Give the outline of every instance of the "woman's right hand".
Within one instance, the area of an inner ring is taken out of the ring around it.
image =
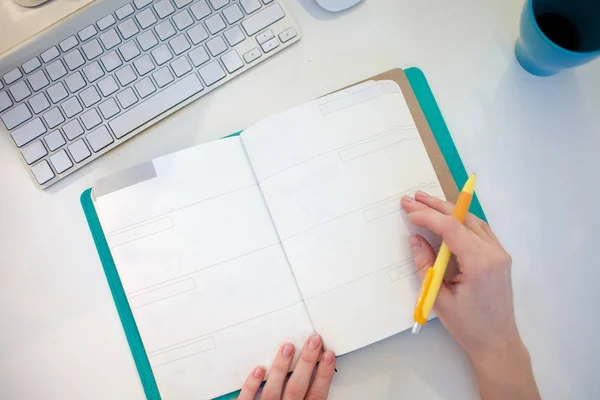
[[[401,203],[411,222],[417,226],[426,227],[443,238],[454,256],[455,266],[447,271],[455,271],[453,276],[447,276],[440,289],[435,305],[435,310],[442,323],[467,353],[472,361],[478,375],[482,397],[486,399],[538,399],[539,396],[531,368],[528,351],[523,344],[515,322],[511,276],[511,258],[487,224],[470,213],[462,224],[451,215],[455,205],[419,191],[414,198],[404,196]],[[430,244],[419,234],[410,237],[410,245],[419,275],[423,279],[427,270],[435,261],[436,255]]]

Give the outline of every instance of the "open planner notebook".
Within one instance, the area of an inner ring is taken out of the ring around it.
[[[311,333],[321,333],[326,347],[341,356],[413,326],[412,310],[420,285],[408,244],[409,234],[419,231],[409,224],[400,206],[400,196],[422,189],[440,198],[444,195],[400,87],[392,80],[366,82],[294,108],[260,122],[236,136],[197,146],[160,158],[99,181],[92,191],[94,203],[162,399],[206,399],[237,390],[255,365],[269,366],[282,341],[291,341],[299,348]]]

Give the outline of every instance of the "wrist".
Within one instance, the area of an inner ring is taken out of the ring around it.
[[[519,334],[516,330],[514,333],[489,341],[486,345],[468,352],[469,357],[476,370],[488,368],[497,368],[504,365],[519,365],[525,362],[529,363],[529,353],[521,339]]]

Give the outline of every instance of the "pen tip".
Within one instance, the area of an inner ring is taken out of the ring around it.
[[[419,335],[420,331],[422,327],[422,325],[417,322],[416,321],[412,329],[412,334],[417,335]]]

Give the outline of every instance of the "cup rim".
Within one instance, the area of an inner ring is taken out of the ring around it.
[[[544,41],[554,48],[565,52],[568,54],[575,56],[588,56],[598,54],[600,54],[600,49],[595,50],[591,51],[575,51],[567,49],[558,45],[548,38],[548,37],[540,28],[534,14],[533,5],[533,0],[527,0],[527,6],[529,9],[529,17],[532,21],[532,24],[537,33],[542,37]]]

